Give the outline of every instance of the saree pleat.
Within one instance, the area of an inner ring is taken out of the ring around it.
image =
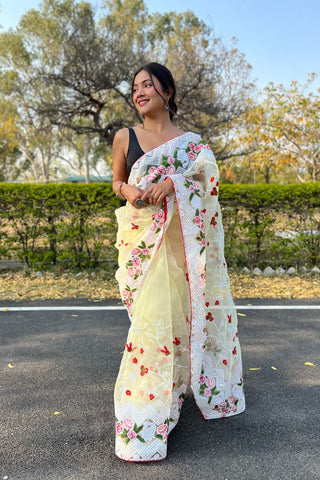
[[[196,134],[189,132],[166,143],[142,156],[132,167],[129,183],[145,190],[153,182],[161,181],[169,176],[175,190],[165,198],[163,205],[136,209],[128,203],[116,211],[118,224],[117,245],[119,252],[119,268],[116,274],[123,302],[127,309],[131,323],[116,383],[114,396],[116,420],[116,456],[129,461],[147,461],[160,460],[166,457],[168,435],[178,421],[187,387],[190,383],[196,403],[205,419],[229,417],[245,411],[245,399],[243,389],[241,353],[237,328],[237,315],[230,291],[230,285],[224,254],[224,239],[218,195],[218,170],[212,151]]]

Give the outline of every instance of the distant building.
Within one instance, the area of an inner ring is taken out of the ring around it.
[[[95,183],[112,183],[114,177],[110,176],[90,176],[90,182]],[[85,183],[85,177],[86,176],[83,175],[79,176],[68,176],[65,180],[65,182],[70,183]]]

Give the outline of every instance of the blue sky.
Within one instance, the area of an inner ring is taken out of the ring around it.
[[[308,73],[313,72],[320,73],[320,30],[319,26],[320,12],[320,0],[192,0],[144,0],[150,12],[156,11],[165,12],[173,10],[181,12],[189,9],[212,26],[216,35],[221,37],[228,46],[232,37],[236,37],[238,41],[238,48],[245,54],[247,59],[252,66],[252,75],[257,81],[258,88],[263,88],[270,80],[277,84],[282,83],[288,87],[292,80],[296,80],[301,83],[305,83]],[[5,29],[16,26],[21,15],[31,8],[37,8],[39,0],[0,0],[1,9],[0,14],[0,24]],[[100,5],[99,0],[92,0],[93,5]],[[320,88],[320,78],[313,87]]]

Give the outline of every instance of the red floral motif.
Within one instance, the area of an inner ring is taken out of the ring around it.
[[[224,366],[225,365],[227,365],[227,360],[225,358],[223,361]]]
[[[175,338],[173,341],[173,344],[178,345],[180,345],[181,341],[180,338],[176,337]]]
[[[132,342],[128,343],[130,344],[126,344],[126,348],[128,352],[131,352],[133,349]]]
[[[144,349],[142,348],[140,348],[140,353],[143,354],[144,353]]]
[[[218,191],[216,187],[214,187],[211,192],[210,191],[211,196],[217,196],[218,195]]]
[[[200,213],[204,214],[208,211],[205,209],[204,209],[200,211],[202,212]]]
[[[227,314],[228,322],[229,323],[233,322],[232,321],[232,315],[230,314],[231,315]]]
[[[206,314],[206,319],[210,321],[214,321],[212,320],[214,319],[211,312],[208,312],[207,316]]]
[[[148,368],[143,366],[143,364],[140,368],[141,371],[140,374],[142,376],[148,373]]]
[[[232,352],[233,355],[236,355],[237,353],[236,346],[235,346]]]
[[[131,229],[134,230],[139,228],[139,226],[133,223],[130,224],[132,225]]]
[[[117,245],[120,247],[124,245],[125,246],[129,245],[127,244],[129,243],[125,243],[124,240],[121,240],[120,244]]]
[[[207,302],[205,303],[206,307],[209,307],[209,302]]]
[[[215,302],[215,305],[219,305],[220,303],[219,299],[218,301],[217,299]]]
[[[134,364],[138,363],[138,360],[135,356],[133,359],[133,363],[136,363]]]
[[[217,222],[213,216],[210,223],[210,224],[214,226],[218,225],[217,224]]]
[[[126,390],[126,395],[131,396],[131,391],[130,390]]]
[[[169,355],[170,353],[170,351],[168,350],[166,346],[164,346],[164,348],[160,350],[160,351],[166,355]]]
[[[211,178],[210,182],[214,182],[215,178],[216,177],[211,177]]]
[[[155,398],[153,394],[150,394],[149,396],[150,400],[153,400]]]

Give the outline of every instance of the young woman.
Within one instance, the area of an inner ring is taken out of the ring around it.
[[[117,209],[119,266],[116,276],[123,302],[132,321],[115,388],[116,438],[116,456],[127,461],[147,461],[160,460],[166,457],[168,435],[178,421],[187,387],[190,383],[197,405],[205,419],[227,417],[243,412],[245,408],[243,388],[241,355],[237,330],[237,317],[231,294],[224,254],[224,240],[218,196],[218,170],[214,156],[209,146],[195,133],[182,131],[170,122],[176,112],[174,80],[169,70],[158,63],[149,63],[138,70],[133,79],[132,96],[135,107],[144,119],[143,123],[132,128],[120,130],[115,136],[113,149],[114,169],[114,192],[128,201],[125,206]]]

